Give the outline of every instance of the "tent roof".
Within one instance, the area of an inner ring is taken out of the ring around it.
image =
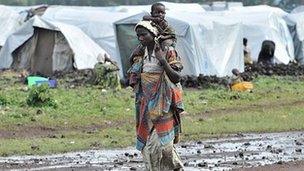
[[[9,68],[11,65],[13,60],[12,53],[16,49],[33,36],[34,31],[34,27],[44,28],[50,30],[59,31],[63,34],[74,53],[74,67],[78,69],[84,69],[93,68],[97,61],[97,56],[100,54],[105,54],[106,52],[102,49],[93,41],[85,34],[78,28],[74,26],[58,22],[48,21],[37,16],[35,16],[23,25],[22,28],[12,34],[8,39],[0,53],[0,68]]]
[[[0,46],[3,46],[6,40],[9,35],[20,27],[23,22],[21,16],[16,12],[5,6],[0,5],[0,42]]]
[[[102,48],[107,52],[114,61],[118,62],[118,65],[121,67],[120,61],[118,55],[116,54],[115,33],[114,35],[113,23],[118,20],[124,18],[130,14],[122,12],[111,12],[103,9],[107,7],[78,7],[56,6],[52,6],[47,9],[42,18],[52,21],[56,21],[73,25],[79,28],[84,32]]]
[[[95,38],[100,38],[105,37],[114,36],[114,32],[112,24],[117,21],[130,16],[140,13],[146,12],[146,13],[150,12],[151,5],[135,5],[131,6],[125,6],[103,7],[79,7],[71,6],[73,7],[61,6],[52,6],[48,8],[42,18],[46,18],[49,20],[59,21],[70,24],[75,25],[81,28],[85,26],[86,30],[83,30],[89,35],[91,35]],[[180,3],[160,2],[165,5],[169,13],[174,12],[191,11],[192,13],[196,12],[201,13],[205,11],[199,4],[195,3]]]
[[[222,24],[229,24],[227,25],[236,24],[240,22],[226,20],[226,19],[219,16],[206,16],[207,13],[203,12],[185,12],[175,11],[171,11],[166,14],[166,19],[169,23],[174,29],[176,33],[176,35],[183,36],[187,33],[187,29],[188,29],[190,25],[198,25],[203,26],[209,29],[213,27],[214,22],[216,22]],[[135,24],[142,19],[143,16],[147,14],[148,13],[140,13],[135,15],[125,18],[114,23],[115,25],[133,23],[131,24]]]
[[[253,14],[261,12],[271,12],[277,14],[277,15],[282,17],[287,15],[288,13],[281,9],[276,7],[272,7],[267,5],[258,5],[256,6],[247,6],[241,7],[243,6],[236,7],[232,7],[228,10],[232,11],[236,11],[244,13],[243,14],[247,13],[251,13]]]
[[[231,68],[237,68],[243,71],[243,58],[242,54],[243,52],[241,44],[241,26],[239,22],[225,20],[221,17],[216,16],[212,17],[206,17],[204,12],[198,13],[172,11],[167,13],[166,19],[175,30],[178,40],[176,46],[180,55],[182,56],[182,61],[185,67],[181,74],[190,75],[197,75],[201,74],[222,76],[231,75]],[[119,25],[124,25],[135,24],[142,19],[142,17],[146,13],[141,13],[115,22],[117,30]],[[122,58],[128,54],[121,54]]]
[[[196,3],[176,3],[161,1],[160,3],[164,4],[166,6],[167,12],[172,11],[189,12],[190,12],[190,11],[194,13],[196,12],[201,13],[199,12],[204,12],[206,11],[200,4]]]
[[[304,26],[303,28],[304,24],[304,12],[300,12],[298,13],[292,13],[288,15],[286,20],[288,20],[290,25],[296,25],[296,27],[298,38],[300,41],[304,41]]]
[[[291,35],[286,22],[284,19],[288,16],[282,15],[286,12],[280,13],[281,10],[279,9],[267,6],[253,6],[251,7],[241,7],[233,8],[238,10],[232,10],[217,12],[207,12],[203,14],[207,17],[212,17],[217,16],[226,20],[232,21],[236,21],[241,22],[244,26],[244,37],[248,37],[248,42],[252,49],[251,54],[253,59],[257,60],[258,56],[261,46],[262,40],[273,40],[276,44],[275,56],[276,62],[285,64],[289,63],[289,61],[294,59],[294,47]]]
[[[114,36],[114,32],[112,23],[125,17],[129,14],[118,12],[112,12],[101,10],[94,10],[94,7],[90,8],[89,7],[79,8],[63,6],[50,6],[46,11],[42,17],[48,20],[54,21],[58,21],[69,24],[74,25],[80,28],[90,36],[94,38],[99,39],[105,37]]]
[[[297,13],[299,13],[304,12],[304,5],[301,5],[295,8],[291,11],[292,14]]]

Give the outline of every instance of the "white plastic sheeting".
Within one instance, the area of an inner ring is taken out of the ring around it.
[[[293,36],[294,45],[295,49],[295,57],[299,63],[304,64],[304,12],[299,12],[297,13],[292,13],[287,16],[286,20],[290,27],[291,33]]]
[[[42,7],[47,7],[47,5],[45,4],[41,4],[41,5],[25,6],[6,6],[10,9],[16,12],[21,16],[23,21],[25,21],[27,19],[28,13],[30,10],[34,10],[38,9]]]
[[[244,6],[246,7],[238,6],[229,8],[230,11],[234,11],[244,13],[242,14],[247,13],[252,13],[252,14],[256,13],[265,12],[269,12],[274,13],[279,16],[282,17],[286,16],[288,13],[281,9],[276,7],[272,7],[265,5],[259,5],[255,6]]]
[[[81,6],[83,7],[75,6],[69,6],[69,8],[71,8],[79,10],[101,11],[116,12],[121,12],[128,13],[132,15],[144,12],[150,12],[152,3],[151,5],[125,5],[113,6],[95,7]],[[174,3],[170,2],[160,1],[160,3],[164,4],[166,8],[167,11],[182,11],[187,12],[191,11],[192,12],[202,12],[206,10],[199,4],[197,3]]]
[[[290,61],[294,60],[294,47],[292,37],[290,33],[286,22],[283,18],[288,14],[281,9],[267,6],[252,6],[250,7],[235,7],[231,9],[233,10],[222,12],[212,12],[204,14],[210,17],[217,16],[222,16],[222,18],[226,18],[226,20],[237,21],[241,22],[244,26],[243,38],[245,36],[248,40],[248,44],[251,50],[251,55],[253,60],[257,61],[258,57],[261,47],[262,42],[265,40],[270,40],[274,41],[276,45],[275,54],[274,53],[276,63],[282,63],[286,64]]]
[[[115,36],[113,27],[113,23],[117,21],[135,14],[143,12],[150,12],[151,5],[139,5],[135,6],[124,6],[102,7],[87,7],[65,6],[52,6],[48,8],[42,17],[48,20],[53,21],[57,21],[73,25],[78,27],[90,37],[101,47],[108,52],[113,60],[117,62],[120,68],[122,68],[122,64],[117,51]],[[166,7],[167,11],[181,11],[203,12],[205,11],[199,4],[195,3],[176,3],[162,2]],[[122,75],[122,70],[120,70],[120,74]]]
[[[304,12],[304,5],[301,5],[295,8],[291,11],[291,14],[297,13],[301,13]]]
[[[21,17],[18,13],[5,6],[0,5],[0,47],[3,46],[7,38],[11,33],[15,31],[20,27],[23,22],[21,21],[23,21]]]
[[[164,4],[166,8],[167,12],[173,11],[176,12],[185,12],[200,13],[206,11],[200,4],[196,3],[174,3],[170,2],[160,1],[160,3]],[[151,5],[150,6],[151,8]]]
[[[198,76],[199,74],[223,76],[230,75],[233,68],[237,68],[241,71],[243,71],[244,65],[242,43],[242,31],[241,26],[238,22],[229,21],[221,17],[205,17],[204,13],[174,12],[168,12],[166,18],[171,26],[175,29],[177,37],[177,51],[182,58],[182,62],[184,66],[182,73],[184,75],[193,75]],[[131,24],[135,24],[143,18],[144,12],[119,21],[115,23],[117,29],[122,29],[123,31],[116,29],[116,33],[125,33],[129,37],[133,36],[133,39],[136,39],[135,33],[133,27],[129,27]],[[118,44],[120,44],[119,48],[122,61],[127,61],[125,58],[129,56],[122,50],[124,45],[128,45],[132,41],[124,40],[120,37],[117,37]],[[123,30],[124,25],[129,30]]]
[[[46,19],[50,21],[55,21],[69,24],[77,27],[81,29],[85,33],[110,55],[113,60],[119,63],[118,56],[116,53],[115,35],[114,34],[113,23],[118,20],[128,16],[128,13],[116,12],[110,12],[101,10],[97,10],[95,7],[89,8],[91,7],[74,7],[58,6],[54,6],[48,8],[42,18]]]
[[[296,13],[288,15],[288,19],[289,19],[295,23],[293,24],[296,24],[297,33],[299,40],[304,41],[304,12],[300,12],[302,13]]]
[[[10,68],[13,61],[12,53],[19,47],[34,35],[34,27],[44,28],[44,29],[60,31],[66,39],[70,47],[74,53],[74,67],[78,69],[83,69],[94,68],[94,66],[97,62],[97,57],[100,53],[104,55],[106,52],[101,48],[92,40],[78,28],[74,26],[52,21],[48,21],[39,17],[35,16],[27,22],[18,30],[9,36],[7,40],[0,53],[0,68]]]

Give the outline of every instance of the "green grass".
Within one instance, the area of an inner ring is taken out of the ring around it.
[[[17,78],[6,73],[1,75],[0,84],[0,131],[1,135],[0,142],[0,156],[23,154],[43,154],[93,149],[125,147],[134,145],[135,140],[134,103],[132,89],[124,89],[120,91],[111,91],[103,92],[96,87],[92,86],[77,87],[69,89],[62,85],[55,89],[51,89],[51,94],[59,107],[31,107],[26,104],[26,100],[29,93],[23,84],[15,82]],[[183,117],[183,132],[182,141],[197,140],[204,138],[219,136],[232,133],[257,132],[273,132],[295,130],[304,130],[304,97],[304,86],[302,78],[284,77],[260,77],[254,80],[254,92],[233,92],[221,87],[200,90],[186,89],[184,93],[184,101],[188,114]]]

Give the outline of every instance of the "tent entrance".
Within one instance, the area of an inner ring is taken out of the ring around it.
[[[13,52],[13,61],[12,68],[17,69],[26,69],[32,73],[46,76],[50,76],[56,71],[62,71],[73,70],[73,60],[74,54],[67,41],[63,34],[61,32],[35,27],[34,35],[18,48]]]
[[[55,31],[48,30],[39,28],[36,28],[35,31],[38,36],[35,51],[32,57],[31,64],[31,69],[33,73],[39,73],[45,75],[51,75],[53,72],[53,59],[52,59],[55,41]]]

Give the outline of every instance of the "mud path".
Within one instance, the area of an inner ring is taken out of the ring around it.
[[[269,165],[257,167],[251,168],[246,168],[234,169],[234,171],[303,171],[304,169],[304,161],[295,161],[291,162],[284,162],[282,163]]]
[[[284,132],[282,133],[254,134],[240,134],[227,138],[223,138],[180,144],[177,149],[181,156],[185,166],[185,170],[226,170],[235,169],[243,167],[256,167],[271,164],[282,164],[286,162],[304,160],[304,132]],[[54,170],[63,171],[72,170],[76,171],[89,170],[143,170],[143,166],[141,156],[139,152],[132,148],[125,149],[89,151],[45,156],[24,156],[0,157],[0,170],[14,170],[18,171],[25,170]]]

